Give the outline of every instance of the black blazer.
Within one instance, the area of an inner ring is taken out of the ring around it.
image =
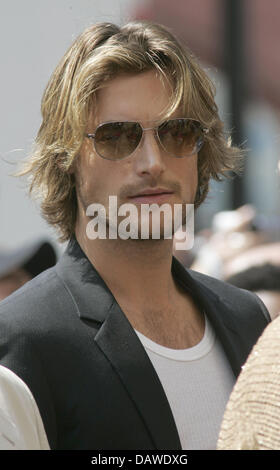
[[[6,299],[0,303],[0,363],[14,372],[27,384],[37,402],[51,449],[136,449],[179,450],[181,446],[175,422],[162,385],[139,338],[104,282],[73,238],[56,266],[42,273]],[[215,279],[184,268],[174,257],[171,272],[198,304],[205,311],[223,346],[234,373],[237,376],[250,351],[270,319],[267,310],[255,295]]]

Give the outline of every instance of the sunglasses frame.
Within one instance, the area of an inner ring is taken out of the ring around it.
[[[142,141],[145,131],[150,130],[154,130],[158,141],[161,147],[168,155],[172,155],[174,159],[175,158],[185,158],[188,156],[178,157],[174,157],[171,152],[168,152],[164,147],[162,143],[158,134],[158,130],[161,125],[165,122],[181,120],[193,121],[200,125],[198,126],[204,135],[209,134],[209,128],[204,127],[199,121],[193,118],[172,118],[174,119],[169,119],[156,126],[145,128],[142,126],[140,122],[136,121],[122,121],[118,120],[112,121],[107,121],[99,124],[96,128],[94,133],[85,134],[85,136],[93,141],[94,149],[98,156],[104,159],[114,161],[119,161],[129,157],[133,155],[140,145]],[[142,131],[142,135],[140,140],[133,152],[126,156],[118,159],[105,157],[98,152],[96,148],[95,141],[95,136],[98,129],[102,126],[106,124],[112,124],[118,122],[123,123],[127,122],[136,123],[141,127]],[[198,148],[192,153],[188,157],[200,151],[204,143],[204,139],[198,144]],[[154,121],[147,121],[150,122],[156,122]]]

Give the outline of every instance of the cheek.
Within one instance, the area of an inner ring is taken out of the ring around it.
[[[76,186],[80,194],[93,194],[97,191],[99,191],[102,185],[101,183],[104,179],[102,172],[102,166],[100,161],[100,157],[95,154],[90,143],[86,142],[82,147],[79,155],[75,164],[75,168],[74,175],[75,173]]]
[[[197,162],[197,158],[190,158],[192,159],[182,161],[182,165],[178,166],[176,170],[177,175],[180,180],[183,187],[185,186],[191,188],[195,188],[197,187],[198,179]]]
[[[91,202],[99,202],[106,205],[107,200],[109,195],[117,195],[123,179],[124,169],[123,167],[115,162],[111,162],[93,154],[90,159],[88,158],[81,160],[80,167],[78,172],[79,184],[79,193],[88,204]]]

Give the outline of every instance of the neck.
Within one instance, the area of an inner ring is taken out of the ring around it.
[[[127,303],[133,302],[133,305],[143,305],[147,302],[156,301],[157,305],[161,304],[164,305],[176,288],[171,272],[173,239],[153,240],[136,240],[130,239],[126,240],[118,239],[99,239],[91,240],[87,238],[84,223],[76,226],[75,234],[78,242],[90,261],[99,273],[113,294],[117,298],[126,298]]]
[[[78,242],[90,261],[103,279],[133,327],[160,344],[170,347],[180,348],[191,347],[201,339],[204,329],[204,318],[195,305],[192,299],[181,287],[176,284],[171,272],[172,258],[172,239],[154,240],[142,240],[102,239],[88,240],[84,226],[80,224],[76,228],[75,233]]]

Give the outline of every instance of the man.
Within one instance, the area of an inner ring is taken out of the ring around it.
[[[60,230],[61,240],[70,240],[66,251],[56,266],[37,278],[0,306],[2,385],[2,409],[8,423],[13,422],[21,448],[46,448],[46,441],[52,449],[211,449],[215,447],[224,408],[237,375],[252,346],[269,321],[269,314],[256,296],[198,273],[187,271],[172,255],[172,238],[164,236],[165,220],[159,219],[159,238],[153,238],[150,227],[147,239],[141,235],[151,217],[141,218],[142,205],[156,203],[169,205],[175,221],[175,203],[184,208],[189,204],[199,205],[206,196],[210,177],[219,178],[228,169],[233,169],[239,157],[238,150],[227,145],[213,96],[213,88],[208,78],[190,54],[162,26],[146,23],[133,22],[120,28],[111,24],[98,24],[88,29],[77,39],[61,61],[51,78],[42,101],[43,122],[38,134],[33,155],[25,170],[32,175],[31,189],[42,190],[42,212],[47,220]],[[131,220],[131,238],[125,239],[125,229],[117,231],[125,220],[123,211],[116,217],[109,214],[111,196],[117,197],[117,208],[124,210],[130,203],[136,211]],[[101,208],[100,229],[112,236],[94,238],[92,223],[96,208]],[[33,414],[25,410],[23,400],[33,407]],[[4,429],[3,434],[17,445],[16,437],[9,437]],[[182,223],[188,221],[185,211]]]

